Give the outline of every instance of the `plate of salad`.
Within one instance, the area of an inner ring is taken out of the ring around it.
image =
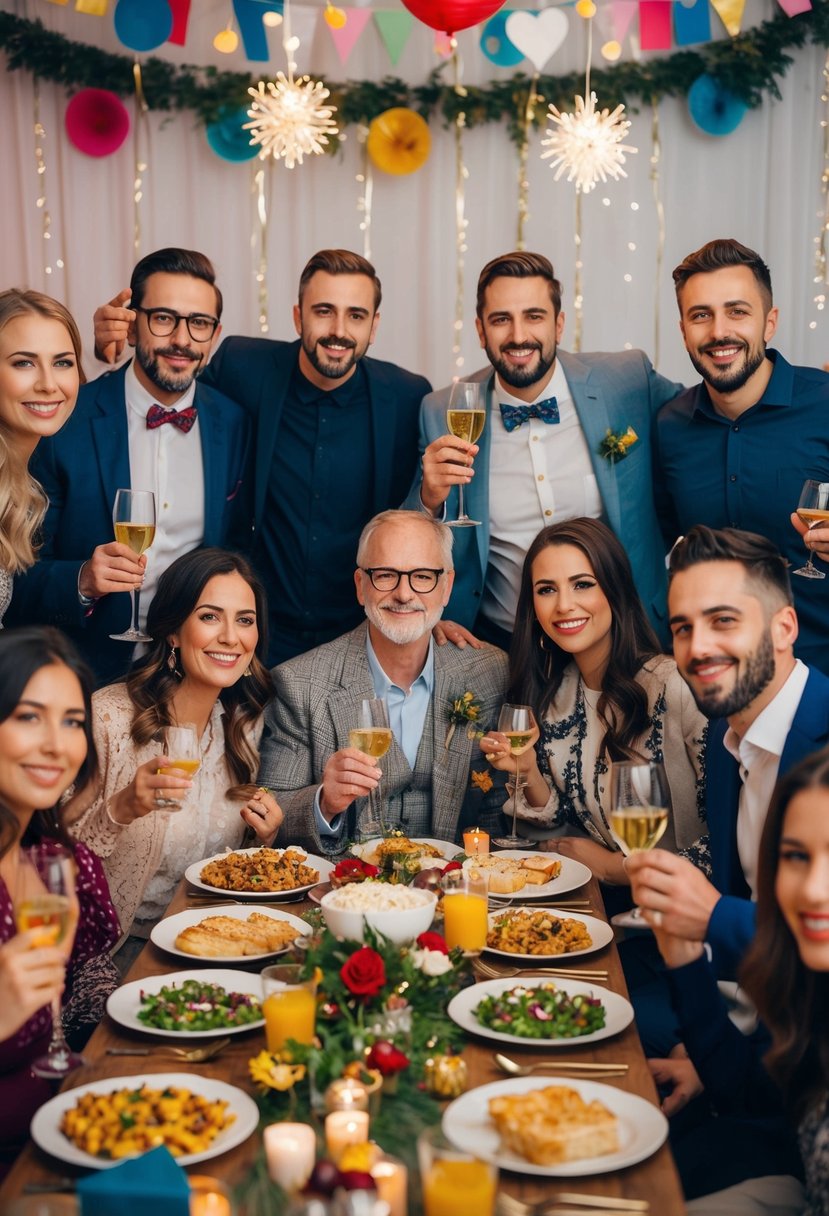
[[[561,1047],[591,1043],[614,1036],[626,1028],[633,1020],[633,1007],[624,997],[598,985],[567,979],[549,980],[540,976],[527,975],[519,981],[514,978],[503,978],[480,982],[459,992],[449,1004],[447,1012],[452,1020],[466,1031],[498,1042],[532,1046]]]
[[[129,1029],[152,1035],[174,1036],[184,1039],[197,1039],[223,1034],[241,1033],[265,1025],[261,1005],[263,997],[261,977],[230,969],[207,969],[149,977],[123,985],[109,996],[106,1011],[114,1021]]]

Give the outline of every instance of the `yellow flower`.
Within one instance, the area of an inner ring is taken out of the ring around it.
[[[624,435],[619,438],[619,446],[626,449],[634,444],[638,441],[638,436],[630,425]]]
[[[270,1053],[262,1050],[256,1057],[249,1060],[249,1073],[252,1080],[262,1087],[263,1091],[271,1088],[281,1092],[287,1091],[304,1078],[306,1070],[305,1066],[282,1062],[279,1056]]]
[[[492,789],[493,783],[492,778],[488,770],[484,770],[479,772],[473,770],[471,776],[471,783],[473,788],[480,789],[483,793],[487,793]]]
[[[378,1156],[378,1147],[367,1141],[366,1143],[348,1145],[344,1151],[338,1162],[339,1169],[344,1172],[356,1171],[363,1173],[369,1173]]]

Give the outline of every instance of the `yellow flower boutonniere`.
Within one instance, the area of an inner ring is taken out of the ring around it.
[[[493,780],[488,770],[478,771],[473,770],[471,774],[471,785],[473,789],[477,789],[486,794],[493,788]]]
[[[255,1057],[249,1060],[249,1073],[252,1080],[259,1085],[263,1093],[270,1089],[284,1092],[292,1089],[295,1084],[304,1078],[306,1070],[304,1065],[285,1062],[278,1056],[263,1050]]]
[[[628,456],[630,448],[638,442],[638,436],[632,427],[628,426],[627,430],[622,433],[615,433],[608,427],[604,438],[601,442],[598,449],[599,454],[606,459],[609,463],[614,464],[624,459]]]
[[[472,691],[466,691],[459,697],[449,699],[447,713],[449,725],[445,741],[445,748],[449,749],[457,725],[467,723],[467,737],[471,739],[482,736],[484,732],[476,728],[479,723],[482,706]]]

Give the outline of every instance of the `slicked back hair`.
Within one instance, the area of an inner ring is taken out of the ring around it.
[[[711,241],[686,257],[672,272],[678,303],[684,285],[693,275],[710,273],[727,268],[745,266],[750,269],[759,287],[767,311],[771,309],[773,302],[772,284],[769,268],[759,254],[732,238],[719,238]]]
[[[154,274],[160,273],[183,275],[202,280],[214,288],[216,299],[216,318],[221,319],[223,304],[222,294],[216,283],[215,270],[210,260],[201,252],[175,247],[168,247],[149,254],[140,260],[133,269],[130,284],[132,295],[130,305],[134,308],[142,304],[147,281]]]
[[[493,281],[500,277],[521,278],[541,277],[548,283],[556,318],[561,310],[562,289],[560,281],[556,279],[552,263],[543,255],[531,252],[515,251],[498,257],[487,263],[480,273],[477,287],[476,308],[478,319],[483,321],[484,302],[486,290]]]
[[[678,573],[707,562],[737,562],[745,568],[747,582],[776,601],[778,607],[794,605],[787,561],[771,541],[757,534],[730,528],[716,530],[704,525],[696,525],[673,547],[669,564],[669,582]]]
[[[299,282],[298,301],[301,306],[305,289],[311,278],[320,271],[333,275],[363,275],[372,281],[374,289],[374,312],[378,311],[381,303],[382,295],[381,283],[374,267],[366,258],[352,251],[340,249],[329,249],[319,251],[312,256],[302,271]]]

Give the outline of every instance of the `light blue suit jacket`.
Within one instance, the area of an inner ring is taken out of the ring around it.
[[[657,374],[642,350],[574,355],[557,351],[585,437],[607,521],[627,550],[640,596],[656,628],[664,636],[666,583],[665,548],[658,517],[662,506],[655,501],[652,465],[652,434],[656,412],[684,387]],[[481,522],[480,527],[455,530],[455,584],[445,616],[471,628],[477,615],[486,578],[489,547],[489,479],[498,472],[490,468],[490,412],[498,406],[493,370],[490,366],[467,378],[487,383],[487,423],[480,439],[474,478],[464,492],[466,511]],[[446,416],[449,387],[424,397],[420,418],[420,454],[432,441],[447,433]],[[624,460],[612,465],[598,452],[608,429],[622,435],[631,426],[639,437]],[[421,478],[419,472],[404,505],[415,510],[419,507]],[[447,519],[458,515],[457,489],[447,499]]]

